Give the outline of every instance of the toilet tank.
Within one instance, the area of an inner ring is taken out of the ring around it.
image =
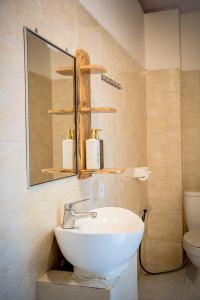
[[[186,218],[186,222],[188,230],[195,229],[200,229],[200,192],[185,192],[184,195],[184,209]]]

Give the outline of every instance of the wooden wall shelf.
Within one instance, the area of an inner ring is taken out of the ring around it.
[[[91,108],[87,107],[82,107],[77,110],[81,113],[114,113],[118,111],[114,108],[110,107],[95,107]],[[49,111],[48,109],[48,114],[62,115],[66,115],[73,114],[74,112],[74,110],[70,109],[50,109]]]
[[[117,174],[121,174],[126,169],[118,168],[112,168],[110,169],[87,169],[81,170],[81,173],[84,174]],[[65,174],[66,173],[71,173],[75,174],[77,170],[73,169],[55,168],[49,168],[47,169],[42,169],[41,171],[44,173],[54,174],[59,173]]]
[[[79,69],[82,73],[83,72],[91,74],[100,74],[107,73],[107,69],[101,65],[93,64],[89,64],[91,65],[83,65],[79,67]]]
[[[85,141],[90,137],[91,123],[91,113],[115,113],[117,110],[111,107],[91,107],[90,75],[93,74],[101,74],[107,72],[106,68],[101,65],[94,64],[90,64],[90,59],[88,53],[81,49],[76,50],[76,62],[77,84],[77,101],[78,105],[77,124],[78,150],[77,161],[78,159],[78,175],[80,179],[85,179],[92,176],[92,174],[118,174],[123,173],[125,169],[120,168],[96,169],[86,169],[86,160]],[[55,174],[55,173],[72,174],[76,175],[76,170],[72,169],[56,168],[49,168],[40,170],[44,173]],[[51,109],[47,111],[49,114],[62,115],[73,114],[75,109]],[[74,71],[72,68],[60,67],[55,71],[59,74],[66,76],[74,76]]]
[[[81,66],[80,65],[79,70],[83,73],[96,74],[100,74],[107,73],[107,69],[101,65],[93,64],[92,65],[88,64],[85,64]],[[74,72],[75,71],[71,68],[61,67],[59,67],[56,71],[58,74],[66,76],[73,76]]]
[[[118,111],[114,108],[110,107],[90,107],[92,108],[86,107],[80,107],[79,110],[79,112],[84,113],[90,113],[88,112],[95,113],[114,113]]]
[[[56,73],[61,74],[59,75],[69,76],[73,76],[74,74],[74,69],[73,68],[59,67],[56,71]]]
[[[76,174],[76,170],[75,169],[71,169],[57,168],[50,168],[46,169],[42,169],[41,171],[44,173],[54,174],[57,173],[71,173]]]
[[[84,174],[120,174],[124,172],[125,170],[126,169],[118,168],[113,168],[109,169],[94,169],[88,170],[90,169],[81,170],[81,173]]]
[[[63,115],[73,114],[75,111],[72,109],[50,109],[52,110],[48,110],[48,114]]]
[[[93,174],[120,174],[125,170],[121,168],[90,170],[86,169],[86,156],[85,141],[90,137],[91,123],[91,113],[115,113],[117,110],[111,107],[91,107],[91,101],[90,78],[91,74],[100,74],[108,72],[103,66],[90,64],[90,59],[88,53],[81,49],[76,50],[77,73],[78,93],[78,100],[77,98],[78,106],[78,124],[77,128],[78,132],[78,174],[80,179],[84,179],[89,177]]]

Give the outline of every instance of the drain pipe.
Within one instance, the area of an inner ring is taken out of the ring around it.
[[[148,271],[144,266],[142,262],[141,253],[141,251],[142,241],[139,247],[139,262],[142,269],[142,270],[148,274],[153,275],[159,275],[173,272],[183,269],[186,265],[188,261],[188,260],[187,256],[184,262],[183,265],[178,268],[166,271],[154,272]],[[146,210],[148,209],[143,209],[142,212],[143,212],[142,215],[142,220],[144,223],[145,224],[146,215],[148,211]]]

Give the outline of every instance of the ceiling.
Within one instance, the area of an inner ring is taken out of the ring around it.
[[[145,13],[153,12],[158,11],[173,9],[178,8],[183,13],[200,9],[200,0],[138,0],[140,3]]]

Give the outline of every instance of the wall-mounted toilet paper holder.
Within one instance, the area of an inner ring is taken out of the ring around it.
[[[124,173],[124,176],[130,178],[135,178],[141,181],[145,181],[148,180],[149,176],[152,172],[153,171],[150,171],[148,167],[138,167],[134,168],[127,168]]]

